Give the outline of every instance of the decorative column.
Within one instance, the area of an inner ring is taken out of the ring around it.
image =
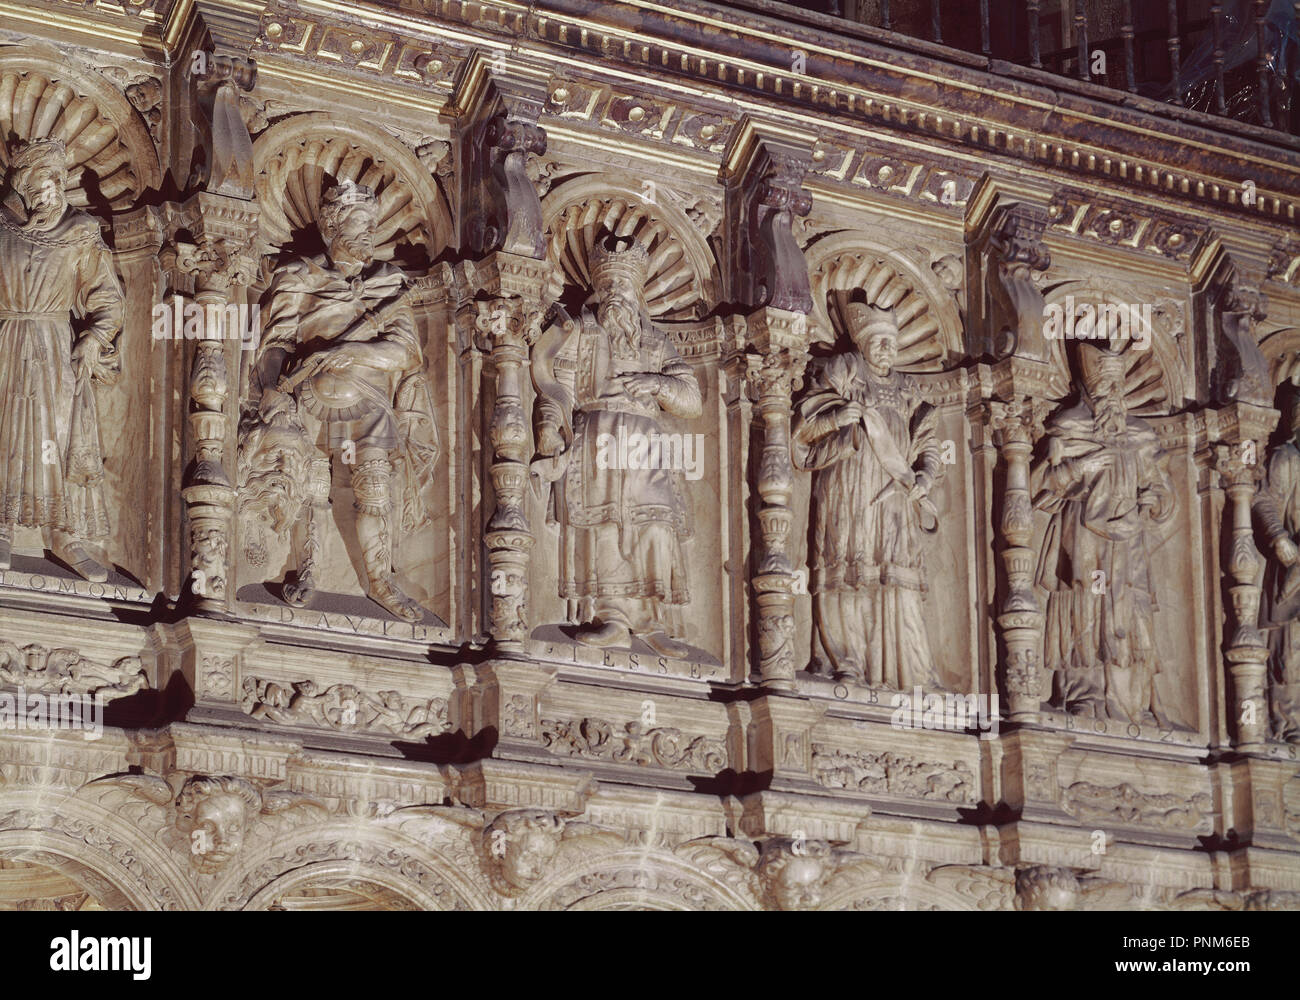
[[[1236,725],[1230,728],[1236,750],[1261,750],[1269,737],[1268,645],[1258,623],[1262,592],[1260,582],[1264,559],[1255,547],[1252,512],[1266,468],[1266,443],[1280,416],[1271,406],[1274,392],[1269,366],[1256,341],[1255,324],[1267,314],[1268,300],[1258,289],[1259,280],[1249,280],[1235,265],[1223,284],[1218,303],[1222,351],[1217,380],[1220,398],[1229,402],[1218,411],[1219,437],[1214,449],[1215,466],[1228,497],[1231,548],[1227,565],[1233,629],[1224,650],[1232,686]]]
[[[792,218],[809,214],[813,200],[801,187],[811,159],[812,138],[774,130],[747,117],[739,126],[723,163],[721,176],[726,188],[725,232],[730,299],[745,316],[744,370],[756,408],[756,446],[761,453],[756,491],[760,502],[757,514],[762,537],[753,554],[751,582],[756,608],[760,683],[770,691],[794,691],[797,666],[793,605],[799,582],[787,553],[793,519],[790,503],[793,490],[790,432],[793,391],[802,378],[809,340],[808,316],[813,307],[807,265],[791,229]]]
[[[480,347],[490,355],[483,377],[492,379],[495,401],[487,436],[493,450],[489,471],[495,502],[485,533],[490,604],[486,627],[497,651],[522,653],[529,632],[526,594],[533,537],[523,506],[533,446],[524,404],[522,374],[550,303],[559,297],[562,282],[554,267],[545,259],[546,241],[539,195],[526,173],[527,157],[546,153],[546,133],[536,122],[546,96],[546,70],[524,59],[490,61],[477,51],[465,63],[456,82],[451,107],[456,117],[452,135],[456,161],[457,231],[462,260],[457,269],[465,299],[459,319],[470,324]]]
[[[184,205],[170,219],[171,240],[162,248],[162,261],[174,293],[188,295],[203,313],[202,338],[195,340],[190,369],[188,419],[193,458],[186,470],[182,492],[189,524],[189,586],[195,609],[219,613],[228,610],[228,556],[236,492],[226,464],[227,444],[233,434],[230,356],[238,351],[239,338],[228,336],[225,319],[232,293],[250,284],[256,271],[257,210],[254,203],[201,192]],[[174,238],[181,228],[197,236],[196,244]]]
[[[991,208],[978,245],[986,263],[987,280],[979,301],[982,316],[973,336],[972,349],[1001,358],[989,371],[991,382],[988,414],[994,438],[1005,465],[1004,493],[1001,499],[1000,552],[1005,572],[1005,585],[998,607],[998,624],[1003,641],[1000,677],[1009,702],[1009,718],[1017,723],[1037,721],[1041,704],[1042,682],[1040,652],[1045,618],[1032,584],[1037,554],[1032,550],[1033,512],[1029,481],[1031,454],[1053,400],[1069,392],[1067,375],[1053,368],[1051,348],[1043,333],[1044,298],[1034,276],[1050,267],[1050,255],[1042,240],[1049,212],[1034,206],[1015,203]]]
[[[1006,402],[996,400],[989,402],[990,424],[1006,471],[1000,525],[1006,586],[996,617],[1005,644],[1002,677],[1008,698],[1010,720],[1020,722],[1037,720],[1041,700],[1042,680],[1039,654],[1045,618],[1034,590],[1033,577],[1038,554],[1030,547],[1033,533],[1032,502],[1029,483],[1030,460],[1035,440],[1042,434],[1047,405],[1023,394]]]

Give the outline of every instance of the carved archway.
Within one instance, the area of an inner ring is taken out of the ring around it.
[[[963,341],[960,314],[955,296],[936,275],[921,250],[907,251],[876,242],[856,230],[826,235],[812,242],[806,251],[815,311],[810,317],[815,336],[835,338],[846,333],[838,302],[846,292],[861,289],[871,304],[894,309],[899,323],[898,369],[912,373],[943,371],[956,366],[963,358]]]
[[[650,259],[645,296],[650,314],[661,321],[682,321],[702,318],[717,300],[717,263],[704,235],[691,222],[686,213],[665,194],[653,195],[654,188],[641,189],[620,176],[600,173],[581,175],[554,186],[543,200],[543,219],[548,239],[548,258],[562,267],[567,283],[590,290],[589,255],[601,231],[633,236],[648,248]]]
[[[752,910],[756,908],[752,898],[682,860],[664,852],[643,847],[622,849],[555,871],[542,883],[532,889],[520,902],[520,909],[618,910],[637,909],[670,910]]]
[[[373,886],[420,910],[469,910],[490,908],[480,890],[452,859],[438,849],[395,832],[375,827],[359,832],[355,824],[332,823],[324,826],[302,829],[260,851],[242,854],[211,890],[207,904],[218,909],[269,909],[284,897],[313,888],[335,888],[349,884]]]
[[[931,883],[920,875],[889,874],[865,887],[859,884],[829,896],[823,902],[821,910],[901,910],[920,911],[976,910],[980,908],[974,899]]]
[[[58,870],[83,886],[107,908],[142,910],[190,910],[200,908],[200,899],[177,861],[168,849],[144,835],[132,822],[90,801],[46,788],[41,790],[23,790],[0,798],[0,857],[29,861]]]
[[[7,174],[10,143],[16,140],[57,137],[67,144],[68,201],[74,208],[88,208],[101,213],[120,212],[133,207],[144,192],[159,187],[162,175],[157,153],[143,118],[124,95],[103,78],[68,62],[57,50],[43,46],[18,45],[0,48],[0,165]]]
[[[254,168],[261,215],[261,235],[271,247],[282,247],[297,231],[316,228],[322,192],[347,179],[375,190],[379,203],[379,217],[375,237],[376,257],[390,260],[402,244],[421,247],[429,260],[435,259],[451,241],[451,212],[434,178],[411,150],[381,128],[321,112],[293,115],[268,129],[254,142]]]

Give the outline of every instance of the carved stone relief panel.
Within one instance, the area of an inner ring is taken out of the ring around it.
[[[90,586],[157,583],[146,537],[163,498],[144,495],[153,455],[130,442],[148,439],[156,404],[147,391],[155,368],[148,334],[151,288],[123,288],[133,266],[110,251],[102,232],[111,214],[130,208],[143,191],[160,181],[157,155],[145,123],[126,96],[104,77],[66,61],[49,50],[22,46],[0,46],[0,164],[4,177],[0,238],[11,277],[0,290],[3,331],[0,335],[0,437],[0,569],[8,584],[22,587],[51,576],[81,581],[72,590],[90,597]]]
[[[733,508],[723,470],[729,444],[718,412],[717,383],[706,371],[717,358],[716,322],[704,319],[716,279],[713,257],[676,202],[665,195],[648,202],[623,176],[587,175],[553,186],[543,203],[551,257],[566,277],[562,301],[546,320],[533,352],[532,378],[535,445],[531,523],[541,528],[532,566],[534,637],[551,645],[569,643],[596,650],[716,664],[726,659],[726,635],[709,624],[723,618],[724,519]]]
[[[1149,321],[1107,318],[1107,338],[1067,341],[1075,393],[1047,419],[1030,474],[1030,493],[1037,516],[1034,549],[1038,554],[1034,582],[1044,600],[1042,699],[1059,713],[1082,718],[1092,730],[1158,739],[1172,728],[1198,729],[1197,665],[1206,656],[1204,636],[1195,629],[1171,628],[1163,623],[1196,621],[1195,554],[1169,541],[1176,537],[1200,537],[1199,510],[1186,442],[1171,417],[1158,424],[1138,414],[1165,414],[1177,401],[1177,372],[1164,365],[1178,356],[1168,345],[1160,352]],[[1126,329],[1136,324],[1129,337],[1118,336],[1117,329]]]
[[[796,524],[808,524],[807,532],[795,531],[795,565],[805,565],[808,613],[798,615],[797,636],[810,672],[845,683],[910,692],[915,688],[973,690],[976,676],[972,615],[974,538],[969,517],[973,470],[965,414],[965,382],[960,372],[943,373],[960,362],[962,337],[957,301],[922,251],[889,250],[856,231],[815,240],[808,249],[816,316],[825,318],[812,328],[825,343],[814,346],[801,391],[796,394],[792,430],[794,466],[801,472],[792,505]]]
[[[457,518],[451,464],[458,460],[446,436],[454,408],[452,343],[448,321],[446,273],[428,267],[451,234],[446,202],[433,179],[406,147],[379,130],[313,114],[285,119],[260,136],[255,149],[263,238],[269,254],[263,282],[251,292],[261,330],[255,351],[246,352],[242,363],[237,550],[238,597],[247,612],[285,622],[329,625],[329,615],[396,620],[415,627],[441,625],[452,617],[453,526]]]

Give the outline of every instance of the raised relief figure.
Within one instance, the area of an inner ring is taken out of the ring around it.
[[[241,513],[255,553],[259,515],[278,531],[293,524],[305,507],[297,560],[297,580],[284,586],[285,600],[296,606],[306,606],[318,586],[324,524],[329,504],[332,454],[351,467],[357,530],[370,598],[396,617],[415,623],[425,612],[399,587],[393,569],[394,502],[400,503],[400,528],[411,532],[429,517],[422,491],[430,483],[439,450],[426,375],[402,272],[393,265],[375,260],[373,242],[379,204],[372,190],[347,181],[324,195],[319,222],[327,253],[297,259],[278,269],[266,294],[265,335],[254,362],[240,448]],[[398,498],[393,487],[395,468],[405,484]]]
[[[1297,547],[1300,527],[1300,397],[1296,397],[1290,407],[1291,438],[1276,447],[1269,456],[1266,482],[1256,497],[1254,509],[1277,561],[1270,560],[1265,574],[1261,624],[1269,630],[1271,659],[1269,675],[1270,707],[1273,735],[1278,739],[1300,744],[1300,551]]]
[[[1036,507],[1052,515],[1040,554],[1036,581],[1047,590],[1044,664],[1055,675],[1052,704],[1077,716],[1162,723],[1154,678],[1159,668],[1153,627],[1157,603],[1149,559],[1156,526],[1169,521],[1175,507],[1167,457],[1148,422],[1127,414],[1124,385],[1126,357],[1107,348],[1082,344],[1078,354],[1083,385],[1080,402],[1051,418],[1046,429],[1047,452],[1031,472]]]
[[[66,196],[65,146],[59,139],[43,139],[19,145],[11,158],[8,195],[0,209],[0,416],[0,569],[9,569],[15,525],[43,529],[48,547],[87,581],[102,582],[108,579],[104,556],[98,547],[110,533],[101,444],[94,385],[114,385],[121,372],[114,341],[122,324],[123,294],[95,219],[68,206]],[[79,319],[78,333],[73,331],[72,317]]]
[[[661,655],[679,657],[689,652],[681,637],[680,608],[688,602],[687,564],[682,542],[692,535],[681,457],[682,436],[665,434],[663,415],[693,420],[703,412],[698,380],[663,331],[652,324],[644,297],[648,250],[628,237],[611,237],[596,244],[590,266],[597,307],[549,328],[534,353],[540,361],[537,445],[542,459],[532,465],[538,478],[554,482],[547,519],[560,525],[560,596],[568,601],[569,620],[579,625],[577,640],[593,646],[628,646],[633,632]]]
[[[916,379],[894,370],[899,330],[894,312],[853,300],[843,309],[856,349],[836,354],[814,369],[792,425],[794,467],[813,472],[813,527],[810,556],[817,641],[829,664],[817,657],[817,670],[832,669],[836,677],[901,690],[941,688],[932,664],[924,614],[924,594],[927,588],[923,556],[925,536],[937,530],[937,512],[929,496],[942,475],[941,448],[935,434],[935,410],[921,400]]]

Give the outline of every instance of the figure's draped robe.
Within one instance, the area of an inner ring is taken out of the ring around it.
[[[278,270],[266,294],[268,313],[256,368],[260,370],[263,358],[276,347],[285,351],[289,375],[315,353],[338,342],[389,343],[401,346],[408,362],[399,371],[385,371],[356,364],[328,377],[332,383],[349,385],[357,394],[357,402],[344,408],[316,398],[316,379],[308,378],[296,390],[300,413],[312,442],[322,455],[353,441],[358,452],[369,446],[390,451],[402,475],[401,508],[403,530],[412,530],[426,506],[419,494],[432,457],[439,451],[436,425],[423,380],[420,346],[410,306],[386,307],[407,289],[405,275],[389,263],[376,263],[354,278],[348,278],[332,266],[325,255],[297,259]],[[385,310],[379,329],[354,327],[365,314]],[[280,373],[261,373],[273,388]],[[257,395],[268,386],[256,385]]]
[[[940,448],[914,378],[895,372],[884,378],[872,373],[860,353],[836,355],[812,373],[809,391],[799,405],[793,428],[793,457],[796,468],[814,471],[813,494],[814,520],[810,554],[819,643],[835,670],[864,678],[867,684],[909,691],[915,686],[933,690],[941,687],[932,663],[924,614],[924,595],[927,589],[923,552],[925,537],[916,505],[882,462],[927,472],[934,483],[941,477]],[[868,422],[837,428],[835,412],[851,400],[868,410]]]
[[[103,540],[110,532],[103,482],[102,448],[92,385],[77,386],[71,359],[74,336],[71,319],[74,314],[85,323],[82,335],[99,340],[104,356],[94,375],[97,381],[110,382],[117,376],[112,345],[123,318],[123,294],[97,223],[85,213],[69,210],[51,231],[22,233],[15,218],[0,206],[0,398],[0,525],[49,528],[85,540]],[[46,442],[54,442],[57,461],[46,461]]]
[[[1036,582],[1048,592],[1043,663],[1056,680],[1052,703],[1067,709],[1091,709],[1095,716],[1143,721],[1152,708],[1145,692],[1158,669],[1153,616],[1158,607],[1150,572],[1148,519],[1139,510],[1139,500],[1148,495],[1157,511],[1170,512],[1172,485],[1155,433],[1145,421],[1131,417],[1119,439],[1099,442],[1092,411],[1082,403],[1058,415],[1048,425],[1047,434],[1058,441],[1063,459],[1055,467],[1044,461],[1034,472],[1035,506],[1052,514],[1040,553]]]
[[[1264,578],[1261,625],[1269,630],[1271,656],[1270,703],[1274,734],[1281,740],[1300,741],[1300,587],[1290,594],[1285,593],[1288,579],[1300,573],[1300,564],[1290,569],[1270,559]],[[1255,504],[1263,529],[1271,544],[1283,537],[1295,542],[1300,531],[1300,450],[1292,440],[1273,451],[1268,464],[1266,487],[1260,491]]]
[[[560,597],[567,601],[569,620],[577,625],[597,619],[619,621],[640,634],[662,631],[671,636],[684,636],[680,610],[690,600],[683,542],[693,534],[683,472],[677,468],[617,468],[617,441],[639,435],[664,435],[663,414],[694,420],[702,413],[702,398],[697,378],[666,336],[642,313],[639,351],[622,357],[590,311],[583,311],[580,330],[559,350],[554,363],[556,379],[572,401],[573,437],[565,469],[552,492],[547,521],[560,524]],[[656,397],[605,396],[611,376],[637,372],[657,374],[665,381]],[[562,419],[545,401],[542,406],[542,420],[558,427]]]

